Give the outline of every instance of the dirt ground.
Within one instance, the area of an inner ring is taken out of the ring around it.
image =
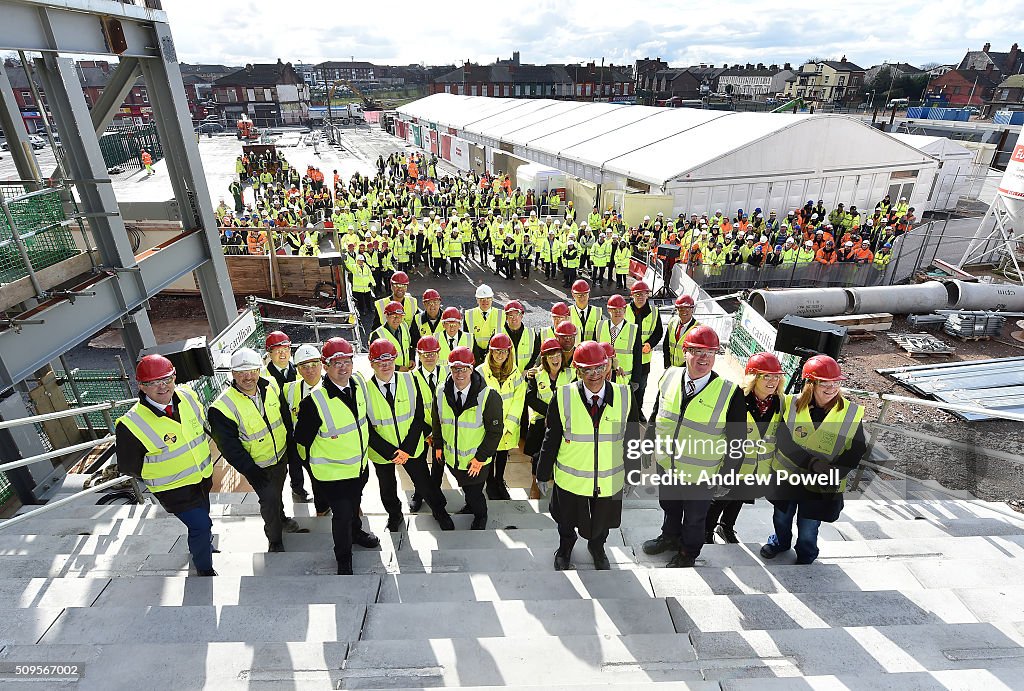
[[[892,468],[917,478],[934,480],[949,490],[966,490],[982,499],[1008,502],[1018,510],[1024,510],[1024,465],[985,455],[977,449],[985,449],[1019,457],[1024,456],[1024,424],[1007,420],[968,422],[941,410],[891,402],[884,423],[903,432],[880,432],[878,442],[893,459]],[[850,378],[848,387],[915,398],[920,397],[876,370],[895,367],[1024,356],[1024,346],[1010,337],[1010,332],[1016,329],[1015,320],[1008,320],[1002,334],[994,340],[962,342],[935,329],[908,326],[905,318],[897,317],[890,332],[877,332],[875,340],[850,341],[844,349],[841,364]],[[911,333],[928,332],[954,346],[956,351],[953,356],[912,357],[888,337],[886,333]],[[857,398],[867,409],[865,419],[876,420],[881,406],[880,401]],[[943,439],[959,443],[954,448],[943,444]]]

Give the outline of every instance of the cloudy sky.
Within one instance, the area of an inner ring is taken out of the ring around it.
[[[231,3],[202,0],[163,0],[176,41],[179,57],[182,61],[234,64],[283,60],[310,62],[355,59],[384,64],[458,64],[467,59],[486,64],[519,49],[523,63],[598,61],[628,64],[641,57],[661,57],[674,66],[730,62],[799,63],[811,57],[846,58],[864,67],[886,61],[907,61],[913,64],[957,62],[967,50],[992,42],[992,50],[1007,51],[1012,43],[1024,39],[1020,31],[1024,0],[978,0],[943,2],[932,0],[879,0],[798,2],[666,2],[642,0],[535,0],[524,3],[480,1],[416,2],[405,0],[348,3],[310,0],[289,3],[267,2]]]

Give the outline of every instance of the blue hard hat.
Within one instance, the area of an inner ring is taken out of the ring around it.
[[[761,213],[762,211],[763,210],[759,207],[756,207],[754,211],[755,215],[757,213]]]
[[[782,245],[776,245],[774,249],[777,252],[782,250]]]
[[[889,243],[885,243],[883,246],[884,249],[891,249],[892,245]]]

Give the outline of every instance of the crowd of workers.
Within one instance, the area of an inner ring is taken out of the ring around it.
[[[360,256],[374,277],[375,293],[386,293],[391,272],[418,268],[439,277],[463,271],[463,258],[472,258],[509,280],[543,272],[546,280],[559,280],[566,289],[581,275],[589,276],[599,288],[606,283],[623,290],[631,259],[668,258],[708,272],[731,264],[761,267],[846,263],[869,265],[884,271],[891,259],[894,240],[914,226],[918,219],[904,197],[893,203],[887,194],[868,214],[840,203],[829,212],[821,199],[780,216],[775,210],[708,214],[680,214],[673,220],[660,213],[629,227],[618,212],[594,207],[585,219],[555,191],[514,188],[509,174],[436,176],[436,156],[395,154],[377,160],[378,173],[373,179],[358,173],[343,182],[335,169],[329,185],[320,170],[310,166],[303,176],[274,151],[239,157],[235,167],[240,179],[232,182],[233,210],[222,200],[216,211],[225,253],[260,255],[270,252],[317,257],[324,234],[354,263]],[[245,183],[253,186],[255,205],[245,206],[242,193]]]
[[[189,386],[176,384],[173,364],[161,355],[148,355],[138,362],[139,402],[116,423],[117,457],[120,471],[137,477],[186,525],[193,564],[200,575],[215,576],[209,498],[213,465],[209,442],[212,436],[227,462],[247,479],[259,498],[269,552],[286,550],[285,534],[308,530],[284,513],[283,490],[288,477],[295,501],[310,501],[303,480],[308,473],[317,515],[331,515],[338,574],[352,574],[352,545],[373,549],[380,543],[360,519],[360,502],[372,465],[391,532],[401,530],[406,519],[397,491],[397,465],[404,468],[416,489],[407,509],[414,514],[426,503],[441,530],[455,529],[441,486],[445,473],[463,492],[472,530],[488,527],[488,501],[509,498],[504,476],[510,450],[520,448],[531,457],[536,493],[547,498],[561,537],[553,568],[570,569],[573,544],[582,536],[598,570],[611,568],[604,546],[610,530],[620,526],[623,498],[642,477],[641,466],[626,449],[641,441],[656,441],[648,456],[655,464],[664,519],[660,534],[642,544],[646,554],[674,551],[669,567],[690,567],[714,536],[735,544],[735,521],[743,503],[765,496],[774,504],[774,531],[760,551],[766,560],[795,547],[798,564],[816,560],[818,525],[839,518],[846,478],[864,456],[863,408],[842,396],[840,366],[827,355],[812,356],[803,366],[804,388],[793,396],[782,393],[783,369],[772,353],[756,353],[746,364],[743,382],[731,382],[712,370],[721,345],[715,330],[694,320],[694,299],[684,295],[675,300],[676,313],[665,325],[650,303],[648,285],[636,281],[626,295],[613,293],[601,306],[591,304],[589,283],[579,279],[572,284],[573,304],[557,303],[550,309],[551,325],[537,330],[523,325],[524,306],[514,299],[499,307],[489,286],[480,286],[472,309],[443,308],[438,290],[424,290],[421,304],[409,291],[408,276],[394,275],[390,293],[371,306],[379,315],[367,348],[372,375],[353,373],[355,347],[343,338],[330,338],[321,348],[305,344],[294,350],[287,334],[273,331],[265,340],[267,358],[245,346],[231,354],[231,383],[206,412]],[[642,406],[655,348],[661,347],[665,366],[653,409],[645,416]]]

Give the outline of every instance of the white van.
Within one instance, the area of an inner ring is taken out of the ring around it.
[[[887,110],[890,110],[894,108],[901,110],[907,109],[909,106],[909,99],[905,98],[899,98],[890,100],[886,107]]]

